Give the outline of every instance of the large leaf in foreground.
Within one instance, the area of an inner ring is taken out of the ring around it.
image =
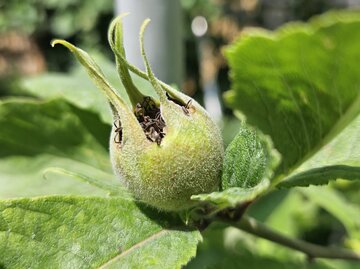
[[[269,137],[265,136],[259,131],[244,124],[242,124],[239,132],[226,149],[223,168],[222,181],[222,187],[223,191],[219,192],[215,192],[207,194],[193,195],[191,199],[195,200],[215,204],[218,208],[233,207],[247,201],[250,201],[263,192],[270,186],[270,181],[274,171],[278,164],[280,159],[278,152],[272,147],[272,143]]]
[[[280,187],[307,186],[311,184],[316,185],[326,184],[331,180],[342,178],[350,180],[360,180],[360,115],[337,136],[330,142],[324,146],[313,156],[308,160],[302,164],[278,185]]]
[[[233,109],[241,111],[246,116],[249,123],[258,127],[272,138],[275,146],[283,156],[282,171],[286,171],[316,152],[324,143],[329,141],[339,133],[350,122],[358,115],[359,110],[353,109],[348,113],[349,108],[356,102],[360,92],[360,72],[358,66],[360,59],[360,12],[340,12],[326,14],[313,20],[308,24],[290,24],[272,33],[264,31],[252,32],[242,35],[241,39],[229,48],[226,53],[231,68],[232,88],[226,95],[226,101]]]
[[[62,173],[43,173],[50,167],[58,167],[109,183],[119,184],[113,175],[108,155],[107,147],[110,128],[101,122],[97,115],[77,108],[61,100],[57,100],[42,102],[31,100],[16,100],[0,102],[0,198],[31,196],[50,194],[82,194],[105,195],[106,192],[80,182]]]
[[[174,228],[178,223],[168,216],[164,216],[145,208],[139,209],[133,201],[120,198],[91,198],[56,196],[55,197],[33,198],[0,201],[0,267],[9,268],[115,268],[179,268],[186,263],[195,255],[197,243],[201,240],[201,234],[196,230],[188,230],[184,228]]]

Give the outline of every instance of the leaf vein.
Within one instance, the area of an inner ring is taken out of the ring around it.
[[[109,265],[115,261],[120,259],[134,250],[144,245],[150,241],[158,238],[169,232],[168,230],[160,230],[160,231],[148,237],[132,246],[128,249],[114,257],[99,267],[97,268],[100,269],[104,269]]]

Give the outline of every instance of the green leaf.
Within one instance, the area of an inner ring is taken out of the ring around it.
[[[236,252],[228,253],[222,250],[222,252],[217,252],[209,250],[208,252],[200,252],[199,257],[189,263],[191,264],[185,268],[190,269],[204,268],[211,269],[225,268],[228,269],[247,269],[251,268],[262,269],[286,269],[295,268],[318,269],[334,269],[329,265],[327,265],[320,261],[320,262],[309,263],[308,261],[300,259],[284,259],[282,260],[275,257],[267,256],[260,255],[256,253],[243,253],[239,250]],[[336,268],[339,269],[340,267]]]
[[[360,232],[360,219],[353,216],[360,216],[360,209],[358,205],[353,204],[344,197],[337,191],[329,187],[323,187],[321,188],[314,186],[308,188],[298,190],[310,200],[327,211],[339,220],[345,227],[351,238],[356,238],[353,233],[354,232],[355,234]]]
[[[218,192],[214,192],[207,194],[202,194],[190,196],[192,200],[214,204],[219,210],[228,207],[232,208],[237,206],[242,203],[250,201],[254,199],[259,195],[268,189],[269,185],[269,180],[263,180],[257,186],[249,188],[244,188],[234,187]]]
[[[49,167],[42,171],[45,178],[48,177],[49,172],[50,173],[56,173],[62,175],[71,177],[80,181],[83,182],[87,183],[103,190],[107,191],[109,196],[114,196],[129,197],[132,195],[131,194],[127,192],[127,190],[125,186],[119,185],[119,181],[111,180],[107,180],[90,177],[61,168],[57,167]]]
[[[330,180],[334,180],[340,178],[351,180],[359,180],[360,178],[360,114],[337,136],[330,142],[324,146],[313,156],[308,160],[302,164],[279,184],[278,187],[308,186],[311,184],[316,185],[327,184]]]
[[[117,198],[95,198],[57,196],[53,197],[30,198],[0,201],[0,266],[7,268],[131,268],[180,268],[184,265],[195,255],[197,243],[201,240],[201,234],[196,230],[191,230],[180,226],[176,228],[179,222],[171,216],[161,215],[140,205],[140,209],[132,200]]]
[[[25,92],[45,100],[57,98],[62,98],[72,104],[82,109],[85,109],[99,114],[103,122],[110,124],[112,123],[111,113],[106,99],[96,88],[89,79],[79,72],[75,72],[70,74],[56,73],[45,73],[38,76],[24,78],[22,81],[22,87]]]
[[[203,243],[199,244],[198,255],[184,268],[189,269],[196,269],[200,268],[215,269],[221,268],[234,269],[284,269],[296,268],[311,269],[331,269],[335,268],[326,264],[320,259],[316,259],[310,263],[305,259],[302,254],[284,247],[277,245],[272,242],[266,241],[269,247],[265,250],[262,246],[265,240],[257,238],[232,227],[221,230],[218,228],[208,229],[203,233],[204,239]],[[286,255],[281,256],[277,254],[284,252]],[[336,268],[348,268],[346,267],[335,267]],[[331,263],[335,262],[331,259]],[[353,264],[356,265],[355,261]]]
[[[273,149],[271,141],[269,137],[265,136],[260,132],[242,123],[239,132],[226,149],[223,168],[222,181],[222,187],[224,191],[191,196],[193,200],[208,202],[215,204],[220,208],[227,207],[233,207],[243,202],[252,200],[261,193],[268,189],[274,171],[280,161],[280,157],[277,151]]]
[[[243,189],[251,188],[257,186],[264,179],[270,180],[274,169],[277,165],[279,161],[278,153],[272,148],[272,143],[269,137],[264,136],[262,133],[244,124],[241,127],[239,132],[227,148],[225,154],[224,164],[222,178],[222,188],[227,189],[233,187],[239,187]]]
[[[304,201],[304,197],[296,190],[278,190],[271,192],[257,200],[253,203],[247,212],[250,215],[263,222],[268,226],[277,231],[287,236],[296,237],[300,234],[309,221],[313,222],[316,212],[317,207],[309,201]],[[280,252],[276,254],[278,256],[283,253]],[[264,243],[263,245],[272,243]]]
[[[291,23],[274,32],[260,31],[254,31],[242,35],[240,39],[225,52],[231,68],[232,89],[225,96],[226,102],[234,109],[241,112],[246,116],[248,123],[257,126],[266,134],[270,135],[275,145],[283,157],[282,167],[279,172],[284,172],[303,162],[318,151],[322,146],[330,141],[338,134],[359,114],[360,106],[356,106],[359,102],[360,73],[357,67],[360,60],[360,13],[356,11],[348,12],[329,13],[311,20],[308,24],[298,23]],[[339,150],[338,155],[342,155],[343,159],[347,159],[347,153]]]
[[[56,73],[46,73],[36,76],[22,79],[21,84],[22,87],[25,92],[42,99],[62,98],[74,105],[82,109],[85,109],[99,114],[101,119],[105,123],[112,124],[112,119],[110,110],[106,99],[91,81],[83,68],[76,62],[76,66],[70,74]],[[102,57],[98,56],[94,58],[96,59],[109,82],[113,85],[121,97],[130,105],[130,102],[125,89],[119,80],[115,65],[111,62]],[[134,83],[143,93],[145,95],[151,96],[156,99],[157,98],[151,86],[145,79],[141,78],[136,75],[131,75]]]
[[[109,192],[74,179],[74,176],[61,173],[50,173],[49,167],[56,167],[77,173],[89,178],[95,178],[113,186],[120,186],[120,182],[113,175],[107,149],[110,130],[109,126],[102,123],[96,114],[79,109],[61,100],[54,100],[44,102],[18,99],[0,102],[0,126],[2,126],[0,134],[0,198],[23,197],[50,194],[78,194],[105,195]],[[44,174],[47,169],[48,173]]]

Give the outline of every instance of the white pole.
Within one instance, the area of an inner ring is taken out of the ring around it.
[[[157,77],[167,83],[176,83],[180,88],[183,81],[184,63],[182,28],[183,25],[181,7],[179,0],[116,0],[116,14],[131,12],[123,21],[124,33],[124,43],[127,59],[132,63],[142,69],[144,69],[144,67],[140,53],[139,40],[139,32],[141,24],[146,18],[150,18],[152,23],[146,28],[145,39],[145,47],[152,69]]]

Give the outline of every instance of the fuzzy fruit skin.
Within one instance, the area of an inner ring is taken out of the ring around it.
[[[166,135],[160,145],[147,141],[140,143],[133,143],[130,139],[120,144],[114,142],[114,129],[110,140],[110,153],[114,171],[137,199],[151,206],[164,211],[179,211],[187,209],[193,206],[194,202],[189,199],[192,195],[214,191],[218,189],[221,176],[224,150],[220,131],[204,110],[197,104],[197,111],[188,116],[183,113],[180,108],[173,111],[178,114],[164,115],[165,121],[172,121],[165,129]]]
[[[140,34],[141,53],[146,67],[146,73],[129,64],[125,58],[122,33],[122,19],[124,15],[120,15],[110,24],[108,35],[109,43],[115,55],[118,72],[131,103],[131,108],[106,79],[100,68],[88,54],[65,40],[53,40],[52,45],[61,44],[68,48],[85,68],[90,78],[98,88],[107,98],[117,127],[113,127],[110,139],[110,155],[114,172],[138,200],[163,211],[181,211],[191,208],[195,203],[190,200],[192,195],[210,192],[219,189],[224,151],[220,132],[205,110],[196,101],[158,80],[153,74],[146,56],[143,39],[145,28],[150,20],[145,20],[141,27]],[[165,121],[165,127],[159,132],[166,135],[160,141],[152,142],[147,139],[146,135],[135,114],[138,104],[143,104],[145,96],[140,92],[132,81],[129,70],[133,72],[149,82],[153,88],[159,99],[155,104],[160,113],[159,116]]]

